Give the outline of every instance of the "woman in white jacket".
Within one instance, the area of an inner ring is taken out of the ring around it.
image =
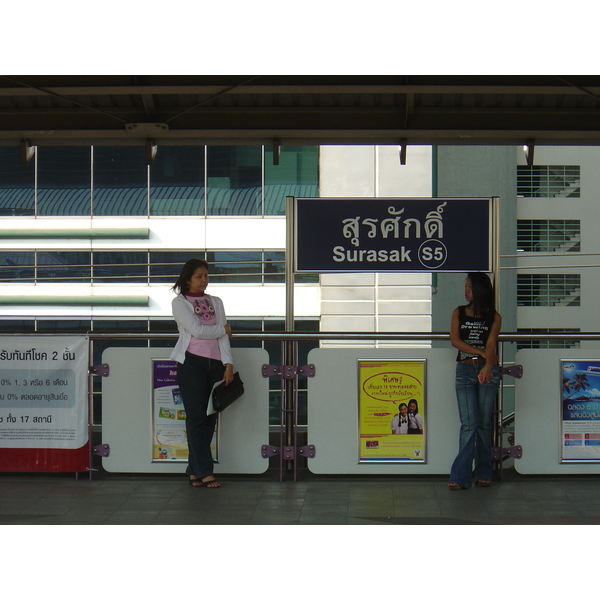
[[[229,337],[230,333],[221,299],[205,293],[208,282],[208,262],[194,258],[186,262],[178,279],[172,289],[178,293],[172,304],[173,315],[179,329],[179,338],[170,357],[177,362],[177,379],[186,413],[186,425],[189,454],[187,473],[190,485],[197,487],[219,488],[220,484],[213,475],[213,459],[210,447],[217,419],[216,413],[206,415],[209,397],[214,384],[224,379],[228,386],[233,379],[233,365]]]

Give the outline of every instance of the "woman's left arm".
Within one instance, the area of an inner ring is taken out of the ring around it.
[[[486,363],[479,375],[482,383],[488,383],[492,378],[492,367],[499,362],[496,353],[496,347],[501,327],[502,319],[500,314],[496,312],[485,347],[485,355]]]
[[[218,339],[222,362],[225,364],[224,380],[227,386],[233,381],[233,361],[229,339],[231,335],[231,329],[227,322],[223,304],[220,298],[213,297],[217,316],[217,322],[225,328],[226,334]]]

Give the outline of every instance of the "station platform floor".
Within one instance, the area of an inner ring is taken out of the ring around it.
[[[600,525],[600,478],[596,476],[524,476],[510,468],[503,471],[501,481],[493,481],[491,488],[473,488],[462,491],[448,491],[446,476],[362,476],[318,475],[299,469],[296,482],[287,472],[281,482],[278,468],[259,475],[220,475],[221,489],[195,488],[189,486],[185,475],[154,475],[95,472],[91,479],[86,475],[26,473],[0,473],[0,525],[408,525]]]

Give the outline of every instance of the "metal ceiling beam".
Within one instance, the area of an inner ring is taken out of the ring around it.
[[[406,145],[504,145],[523,146],[534,138],[537,146],[550,145],[574,146],[600,145],[600,131],[552,131],[528,129],[523,131],[486,129],[436,130],[419,130],[390,129],[386,131],[358,129],[350,131],[317,129],[311,130],[260,130],[186,129],[178,131],[170,131],[155,138],[156,145],[253,145],[258,144],[271,146],[275,138],[279,140],[281,147],[297,145],[340,145],[389,145],[398,146],[398,139],[406,139]],[[78,145],[144,145],[147,138],[129,135],[125,130],[111,130],[37,131],[29,133],[29,144],[39,146]],[[0,145],[19,145],[22,132],[18,131],[0,132]]]
[[[226,92],[232,95],[257,94],[280,94],[284,95],[295,94],[364,94],[387,95],[410,94],[432,95],[436,94],[491,95],[584,95],[588,92],[600,96],[600,86],[589,86],[584,90],[568,85],[559,86],[535,85],[524,86],[512,85],[356,85],[254,85],[241,86],[227,91],[228,86],[202,85],[173,85],[84,86],[50,87],[42,89],[23,87],[0,87],[0,97],[12,96],[16,97],[39,96],[54,94],[61,96],[109,96],[132,95],[211,95]]]

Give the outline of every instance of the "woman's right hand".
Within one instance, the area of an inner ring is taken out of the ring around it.
[[[478,379],[481,384],[487,384],[493,378],[492,365],[486,364],[481,370],[478,375]]]

